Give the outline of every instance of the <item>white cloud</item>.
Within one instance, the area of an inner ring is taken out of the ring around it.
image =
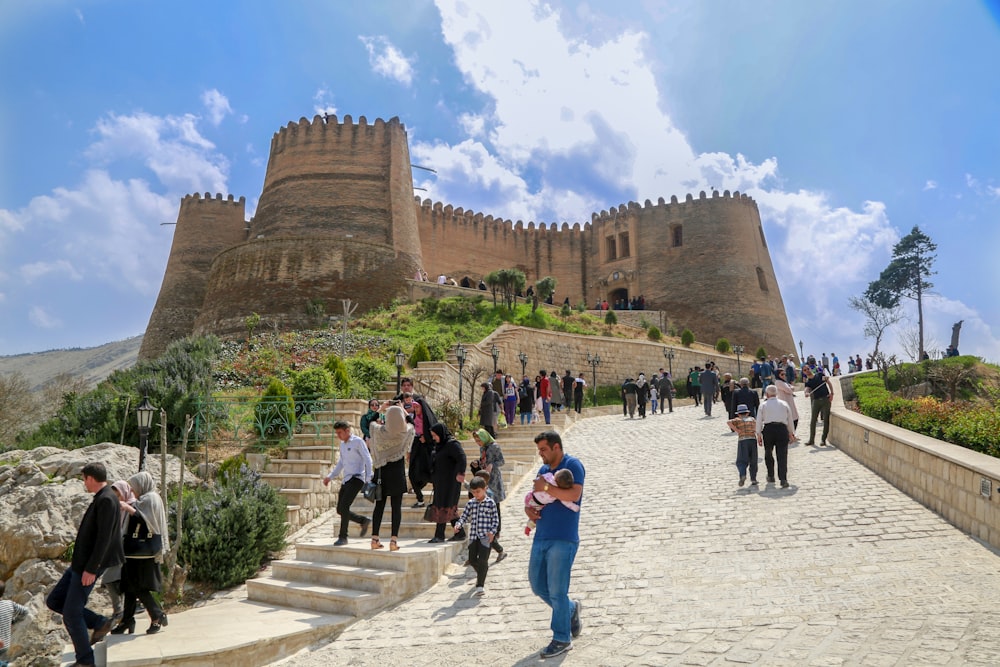
[[[19,269],[20,274],[24,281],[29,284],[37,280],[50,274],[61,274],[73,281],[78,281],[82,279],[81,275],[68,260],[62,259],[52,261],[40,261],[22,265]]]
[[[923,188],[924,191],[932,190],[937,189],[938,185],[937,181],[931,180],[927,180]]]
[[[324,86],[317,90],[313,97],[314,103],[314,111],[316,115],[324,116],[328,114],[332,116],[337,114],[337,108],[333,102],[333,94]]]
[[[385,36],[359,36],[359,40],[364,44],[368,52],[370,65],[375,72],[387,78],[395,80],[408,86],[412,83],[414,73],[411,59],[407,59],[400,50],[395,47]]]
[[[33,306],[29,312],[29,321],[36,326],[43,329],[54,329],[63,327],[63,322],[59,319],[49,314],[46,309],[40,306]]]
[[[215,145],[200,134],[197,126],[198,118],[191,114],[161,117],[139,112],[132,115],[111,114],[97,123],[95,130],[99,138],[88,148],[86,156],[102,164],[133,158],[141,160],[164,186],[173,193],[186,194],[200,191],[225,192],[229,166],[228,160],[221,154],[214,152]]]
[[[209,115],[209,119],[213,126],[219,126],[226,115],[234,113],[227,98],[222,93],[215,89],[211,89],[202,93],[201,99]]]
[[[476,138],[481,138],[484,134],[486,119],[481,115],[468,113],[464,113],[459,116],[459,122],[463,130],[469,137]]]

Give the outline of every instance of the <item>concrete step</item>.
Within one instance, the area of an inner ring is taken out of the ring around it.
[[[317,474],[272,473],[266,472],[261,474],[261,479],[273,487],[280,489],[299,489],[314,492],[327,491],[322,482],[322,476]]]
[[[267,576],[246,581],[248,600],[299,609],[307,609],[330,614],[345,614],[353,616],[361,616],[380,608],[385,600],[384,596],[374,592],[357,590],[350,588],[336,588],[294,581],[286,581]]]
[[[382,594],[389,593],[399,577],[404,576],[400,571],[330,563],[318,563],[293,560],[280,560],[271,562],[273,577],[277,579],[314,584],[335,588],[348,588]],[[389,549],[387,540],[384,548]]]
[[[329,466],[334,461],[334,451],[331,445],[294,445],[289,447],[285,451],[286,460],[318,460],[326,462]]]
[[[328,472],[329,468],[328,462],[321,460],[299,459],[271,459],[265,471],[266,473],[279,474],[289,474],[317,476],[322,477]]]

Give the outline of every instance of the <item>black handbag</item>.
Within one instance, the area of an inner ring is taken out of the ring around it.
[[[162,536],[151,531],[143,519],[136,513],[129,519],[128,528],[123,541],[123,547],[124,555],[128,558],[153,558],[162,551]]]
[[[377,481],[371,481],[365,484],[362,491],[363,497],[371,502],[377,502],[383,500],[383,491],[381,481],[381,470],[380,472]]]

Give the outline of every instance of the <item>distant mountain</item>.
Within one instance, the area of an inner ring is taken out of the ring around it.
[[[128,368],[135,364],[143,337],[142,335],[90,348],[52,350],[43,352],[5,356],[0,356],[0,374],[19,372],[26,377],[33,391],[38,390],[49,381],[63,373],[84,379],[92,387],[116,370]]]

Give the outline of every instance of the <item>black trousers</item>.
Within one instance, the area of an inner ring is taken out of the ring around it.
[[[469,547],[469,558],[470,564],[477,574],[476,585],[479,588],[484,586],[489,567],[489,558],[492,547],[483,545],[478,538],[471,541]]]
[[[388,498],[391,505],[391,537],[398,537],[402,514],[402,493]],[[372,520],[372,537],[379,537],[382,520],[387,499],[384,497],[375,503]]]
[[[364,483],[362,479],[358,477],[353,477],[344,482],[339,491],[336,510],[341,518],[339,533],[338,537],[346,539],[348,532],[349,522],[353,521],[360,524],[367,520],[366,517],[353,512],[350,508],[358,493],[362,490]]]
[[[773,457],[777,457],[777,466],[778,480],[782,482],[787,481],[787,457],[789,438],[786,424],[773,422],[765,424],[762,430],[762,440],[765,452],[765,461],[768,477],[774,479],[774,467],[775,461]]]

